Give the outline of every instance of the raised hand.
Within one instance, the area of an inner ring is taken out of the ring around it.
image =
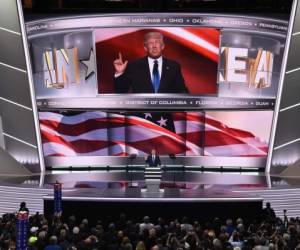
[[[125,70],[127,66],[128,62],[127,60],[125,61],[123,61],[122,55],[119,51],[118,56],[119,57],[115,59],[113,63],[114,65],[116,75],[117,74],[122,74]]]

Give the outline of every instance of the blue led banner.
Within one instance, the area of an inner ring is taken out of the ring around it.
[[[28,213],[24,211],[22,211],[17,214],[16,229],[16,249],[19,250],[23,250],[27,249],[27,237],[28,219]]]
[[[54,185],[54,214],[58,216],[61,216],[62,212],[62,184],[57,182]]]

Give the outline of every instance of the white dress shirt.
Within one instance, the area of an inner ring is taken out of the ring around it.
[[[152,160],[154,163],[155,159],[155,155],[152,155]]]
[[[151,78],[151,81],[153,81],[153,73],[154,61],[157,60],[158,62],[158,69],[160,78],[161,80],[162,68],[162,56],[158,57],[160,58],[155,59],[148,57],[148,61]]]

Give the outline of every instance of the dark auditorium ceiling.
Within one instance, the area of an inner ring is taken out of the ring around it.
[[[222,13],[243,14],[260,15],[285,19],[288,19],[291,10],[292,0],[208,0],[129,0],[22,0],[23,5],[26,18],[30,20],[36,18],[55,15],[70,14],[103,13],[145,12],[200,12]]]

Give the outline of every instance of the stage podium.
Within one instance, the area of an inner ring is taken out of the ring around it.
[[[146,186],[146,192],[149,193],[156,193],[160,192],[160,186],[162,175],[162,170],[160,166],[158,167],[152,167],[146,166],[145,169],[144,174]]]

